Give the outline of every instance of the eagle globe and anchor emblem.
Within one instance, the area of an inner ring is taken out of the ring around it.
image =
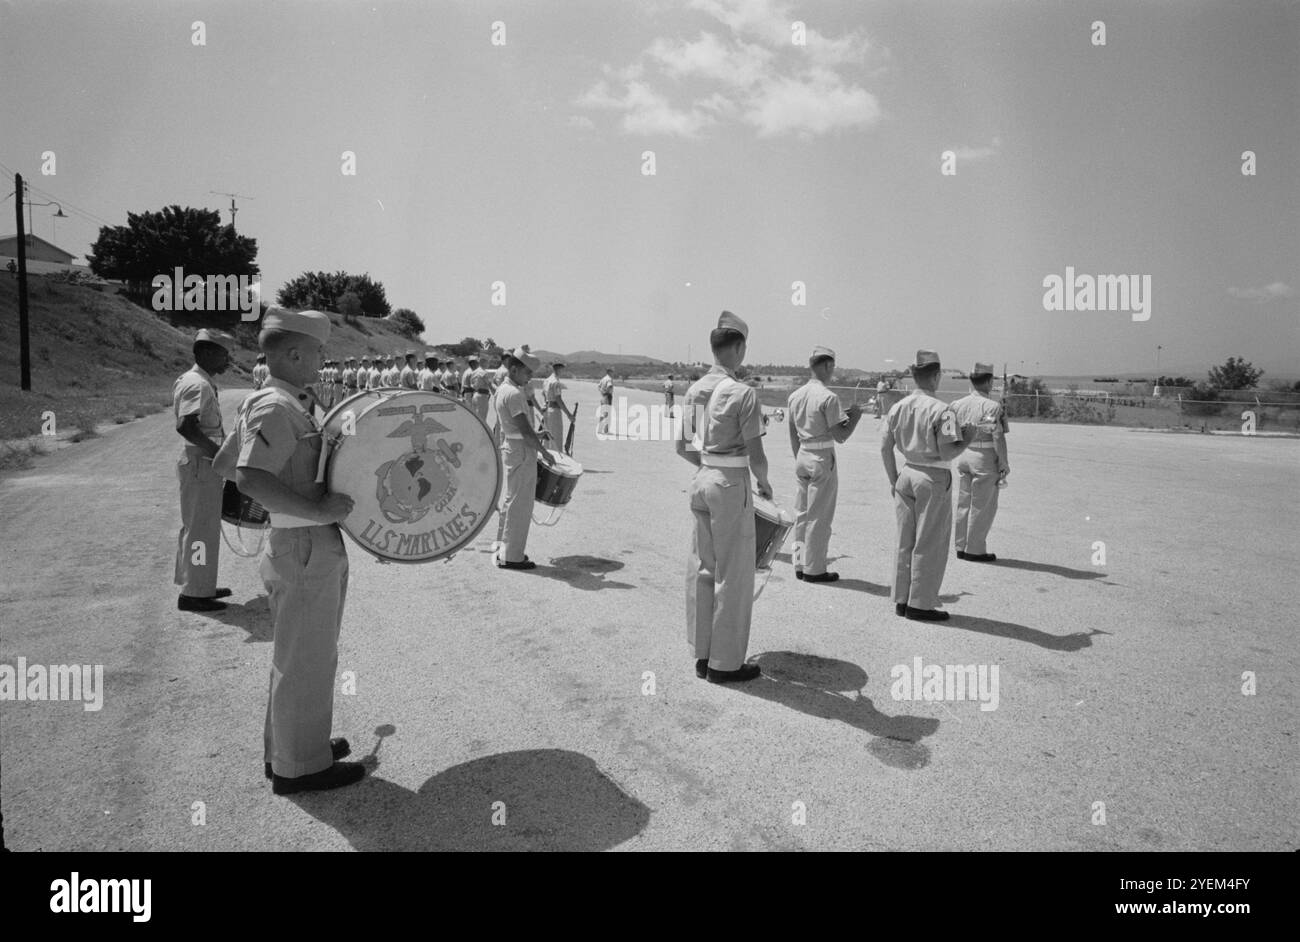
[[[456,472],[461,466],[459,455],[464,446],[460,443],[448,443],[445,438],[439,438],[433,448],[428,447],[430,437],[452,431],[428,415],[417,414],[406,420],[385,437],[392,438],[410,438],[412,450],[379,466],[374,473],[376,477],[376,495],[381,513],[390,523],[415,523],[431,511],[440,511],[448,505],[460,488]]]

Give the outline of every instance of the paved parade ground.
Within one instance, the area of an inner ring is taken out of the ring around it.
[[[171,577],[179,515],[175,466],[181,446],[168,414],[151,416],[59,452],[0,482],[5,564],[0,600],[3,663],[104,665],[102,710],[71,702],[0,702],[0,764],[5,842],[15,850],[835,849],[1288,850],[1300,846],[1297,768],[1298,441],[1259,437],[1168,434],[1063,425],[1014,425],[1008,440],[1012,473],[989,543],[997,564],[950,561],[942,592],[952,620],[937,625],[896,618],[889,595],[895,517],[871,415],[840,451],[840,497],[831,549],[839,584],[797,583],[786,555],[755,606],[750,651],[765,673],[753,683],[718,686],[696,679],[684,629],[684,571],[691,521],[685,494],[692,470],[666,442],[596,441],[594,386],[567,381],[581,407],[574,457],[586,467],[571,506],[555,528],[534,527],[528,547],[536,572],[497,571],[490,559],[494,520],[472,549],[445,563],[382,566],[348,540],[351,571],[340,653],[334,729],[374,766],[362,784],[330,792],[276,798],[262,775],[262,734],[270,653],[270,616],[256,564],[222,549],[219,584],[233,588],[232,606],[214,617],[178,612]],[[997,667],[996,701],[896,700],[891,667],[909,675],[921,665]],[[766,437],[776,501],[793,509],[793,462],[783,427]],[[228,426],[247,389],[222,393]],[[658,403],[657,394],[619,389],[633,403]]]

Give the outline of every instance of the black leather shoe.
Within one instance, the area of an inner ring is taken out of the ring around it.
[[[336,761],[346,757],[351,753],[350,745],[345,738],[333,738],[330,743],[331,747],[332,759]],[[271,762],[265,763],[265,777],[269,780],[273,780],[273,772]]]
[[[801,578],[808,583],[829,583],[837,581],[840,577],[838,573],[830,572],[820,573],[822,574],[810,575],[806,574]]]
[[[795,576],[797,580],[803,580],[805,577],[804,572],[800,569],[795,569]]]
[[[222,611],[227,608],[227,603],[217,601],[213,598],[208,598],[180,595],[178,599],[178,611],[209,612]]]
[[[905,612],[905,617],[912,620],[927,621],[943,621],[949,619],[949,613],[942,610],[925,610],[907,606]]]
[[[996,560],[996,555],[991,553],[977,554],[964,553],[960,557],[968,561],[983,562],[990,562]]]
[[[273,793],[279,795],[291,794],[304,791],[322,791],[347,786],[360,781],[365,775],[365,768],[360,762],[335,762],[328,768],[320,772],[302,776],[292,777],[273,776],[272,781]]]
[[[956,555],[959,560],[965,560],[969,557],[963,550],[956,551]]]
[[[901,616],[905,616],[907,608],[906,603],[895,603],[895,609],[896,615]]]
[[[232,589],[222,587],[216,589],[212,598],[219,599],[228,597],[232,595]]]
[[[534,562],[525,558],[525,560],[517,562],[503,561],[497,564],[497,568],[516,570],[534,570],[538,565]]]
[[[707,681],[717,684],[748,681],[761,676],[761,668],[756,664],[744,664],[738,670],[730,671],[723,671],[710,668],[707,671]]]
[[[695,667],[695,672],[697,677],[701,679],[707,678],[708,670],[708,659],[696,660]]]

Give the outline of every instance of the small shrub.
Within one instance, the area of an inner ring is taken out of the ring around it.
[[[1209,417],[1221,415],[1226,404],[1220,401],[1221,397],[1219,390],[1211,386],[1198,384],[1183,393],[1182,407],[1183,413],[1188,415]]]

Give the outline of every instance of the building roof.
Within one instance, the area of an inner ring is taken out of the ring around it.
[[[38,243],[48,251],[56,253],[64,257],[66,261],[71,261],[75,255],[31,233],[26,233],[29,249]],[[0,255],[9,256],[16,255],[17,245],[17,234],[11,234],[0,237]]]

